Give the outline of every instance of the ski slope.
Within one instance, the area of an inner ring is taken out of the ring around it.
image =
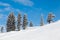
[[[54,23],[53,23],[43,26],[39,27],[41,26],[28,28],[26,30],[16,31],[14,31],[6,33],[0,33],[0,40],[60,40],[60,20],[58,21]]]

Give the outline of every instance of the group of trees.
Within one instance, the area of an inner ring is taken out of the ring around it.
[[[14,14],[15,13],[10,13],[12,14],[9,14],[7,22],[7,32],[11,31],[15,31],[16,27],[16,24],[17,26],[18,31],[20,31],[20,27],[22,24],[22,28],[25,30],[28,23],[26,13],[23,18],[23,23],[21,23],[21,17],[22,19],[20,12],[17,17],[17,24],[16,23],[15,19],[16,21]]]
[[[19,13],[17,17],[17,22],[16,20],[13,12],[11,13],[10,13],[7,20],[7,25],[6,23],[7,27],[6,28],[7,32],[11,31],[15,31],[15,30],[17,26],[17,31],[18,31],[22,30],[20,29],[22,25],[23,30],[24,28],[24,31],[27,27],[28,22],[26,13],[23,17],[23,21],[22,18],[22,17],[20,13]],[[48,14],[47,21],[49,23],[50,23],[54,20],[51,20],[56,16],[52,14],[54,13],[49,12],[51,13]],[[43,15],[41,15],[40,24],[40,26],[43,26],[44,24],[44,20]],[[33,27],[33,24],[31,20],[29,26],[32,27]],[[3,32],[3,27],[1,27],[1,32]]]
[[[51,11],[48,15],[47,22],[50,23],[54,21],[51,19],[55,18],[55,17],[54,13],[53,15]]]
[[[50,24],[52,21],[53,23],[53,18],[55,18],[55,15],[51,12],[50,11],[47,18],[47,22]],[[40,26],[43,26],[44,24],[44,19],[42,14],[41,16],[41,20],[40,18],[41,22],[40,20]]]

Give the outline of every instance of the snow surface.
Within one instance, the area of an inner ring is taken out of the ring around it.
[[[58,22],[53,23],[43,26],[39,27],[41,26],[35,27],[30,27],[29,29],[29,27],[25,30],[18,31],[14,31],[6,33],[0,33],[0,40],[60,40],[60,21],[56,21]]]

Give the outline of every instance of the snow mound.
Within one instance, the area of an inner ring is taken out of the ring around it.
[[[37,27],[39,26],[35,27],[30,27],[29,29],[29,27],[25,30],[18,31],[14,31],[6,33],[0,33],[0,40],[60,40],[60,20],[58,21],[54,23],[53,23],[43,26],[39,27],[41,26]]]

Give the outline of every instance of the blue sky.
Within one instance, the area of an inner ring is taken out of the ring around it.
[[[14,12],[14,14],[17,18],[18,13],[20,12],[23,18],[24,13],[25,14],[27,14],[28,22],[31,21],[32,21],[35,26],[40,25],[40,15],[43,14],[44,16],[44,21],[46,25],[47,21],[46,23],[48,13],[51,12],[54,14],[56,15],[54,16],[56,16],[54,20],[55,20],[55,21],[60,19],[60,0],[0,0],[0,25],[4,25],[5,26],[6,25],[7,17],[10,13],[10,12]]]

